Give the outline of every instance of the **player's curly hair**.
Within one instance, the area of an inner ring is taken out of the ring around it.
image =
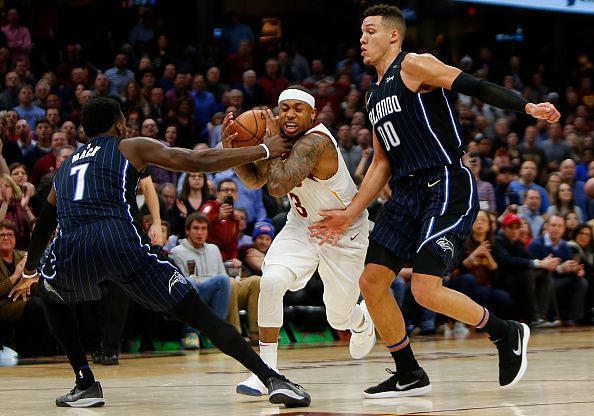
[[[401,38],[404,38],[406,27],[404,17],[401,11],[398,7],[385,4],[382,3],[368,7],[363,14],[364,18],[371,16],[381,16],[383,21],[386,21],[395,26],[400,34]]]
[[[121,109],[119,103],[113,99],[102,97],[93,97],[84,106],[82,110],[82,119],[81,123],[83,127],[86,136],[91,138],[108,131],[121,117]]]

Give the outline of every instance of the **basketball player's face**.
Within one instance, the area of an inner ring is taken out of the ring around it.
[[[398,37],[397,33],[394,29],[387,26],[383,21],[381,16],[369,16],[364,19],[361,27],[362,35],[360,39],[361,49],[361,54],[365,65],[374,65],[378,64]]]
[[[296,100],[283,100],[279,107],[279,127],[283,132],[285,137],[290,138],[297,138],[310,129],[315,117],[316,111],[307,104],[302,101]]]

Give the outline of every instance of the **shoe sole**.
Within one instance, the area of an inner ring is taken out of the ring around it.
[[[363,300],[360,305],[361,309],[363,309],[363,312],[370,323],[372,332],[371,337],[372,340],[364,353],[360,354],[355,354],[351,348],[351,346],[349,343],[349,350],[352,358],[359,359],[363,358],[369,354],[375,345],[377,340],[375,331],[375,327],[367,308],[365,301]]]
[[[286,407],[309,407],[312,398],[300,395],[292,390],[288,389],[279,389],[271,393],[270,392],[269,402],[275,404],[282,404]]]
[[[105,405],[105,398],[87,398],[85,399],[80,399],[74,402],[68,402],[62,403],[56,402],[56,406],[61,407],[85,408],[88,407],[100,407]]]
[[[261,391],[256,388],[250,387],[246,385],[240,384],[239,383],[236,387],[236,393],[238,394],[250,396],[255,397],[260,397],[266,394],[267,394],[267,392],[265,393]]]
[[[432,385],[430,384],[419,388],[401,391],[389,391],[378,393],[371,393],[363,392],[364,398],[371,399],[395,398],[404,397],[419,396],[432,392]]]
[[[518,383],[522,378],[526,372],[528,363],[527,360],[527,354],[528,344],[530,336],[530,329],[525,323],[520,323],[523,329],[524,333],[522,344],[522,361],[520,369],[514,379],[508,384],[500,387],[503,389],[508,389],[512,387]]]

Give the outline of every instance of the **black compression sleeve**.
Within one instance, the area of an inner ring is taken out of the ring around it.
[[[40,259],[46,249],[49,240],[56,228],[57,222],[57,210],[56,206],[46,201],[37,220],[35,226],[28,249],[28,253],[25,268],[26,271],[32,271],[37,269]]]
[[[462,72],[453,82],[451,90],[474,97],[487,104],[506,110],[525,113],[525,105],[529,102],[519,95],[503,87],[483,80],[480,80],[466,73]]]

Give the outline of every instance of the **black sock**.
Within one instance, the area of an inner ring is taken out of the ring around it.
[[[89,388],[95,381],[93,373],[88,365],[85,365],[79,368],[78,371],[75,368],[76,378],[76,384],[79,389],[85,390]]]
[[[483,317],[477,328],[481,332],[485,332],[489,334],[492,340],[497,340],[503,338],[507,336],[510,330],[510,326],[508,321],[499,318],[494,315],[484,308],[484,312]]]
[[[179,319],[205,334],[223,353],[230,356],[238,361],[251,371],[266,385],[267,378],[279,375],[265,364],[252,348],[245,341],[239,332],[230,324],[216,315],[214,311],[202,302],[198,295],[195,291],[190,291],[186,297],[175,306],[171,312]]]
[[[414,356],[410,343],[408,336],[404,336],[406,337],[400,342],[388,347],[388,349],[399,348],[399,349],[390,352],[394,360],[396,367],[396,371],[399,373],[407,373],[415,370],[421,367],[420,366]],[[406,345],[404,347],[399,347],[402,345]]]
[[[42,296],[43,307],[47,323],[50,330],[67,356],[70,364],[75,374],[77,386],[82,389],[90,387],[95,380],[92,372],[88,365],[86,356],[81,344],[77,324],[71,311],[67,305],[56,303],[46,299]]]

